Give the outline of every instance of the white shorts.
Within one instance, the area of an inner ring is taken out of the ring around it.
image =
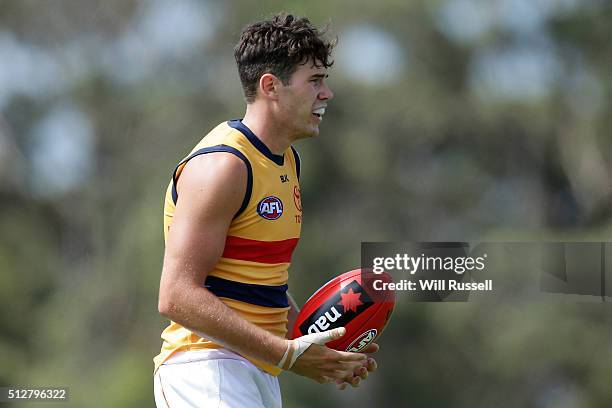
[[[154,390],[156,406],[162,408],[202,407],[225,408],[257,407],[266,408],[280,408],[282,403],[278,378],[261,370],[244,358],[230,351],[223,349],[213,349],[177,353],[159,367],[154,377]]]

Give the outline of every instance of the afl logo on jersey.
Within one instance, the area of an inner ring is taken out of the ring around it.
[[[260,216],[268,220],[276,220],[282,215],[283,211],[283,206],[282,201],[278,198],[274,196],[268,196],[260,201],[257,208],[257,211]]]

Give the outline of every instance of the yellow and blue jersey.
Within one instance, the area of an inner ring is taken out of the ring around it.
[[[176,189],[176,183],[186,163],[194,157],[214,152],[225,152],[233,154],[243,160],[247,169],[247,188],[241,207],[231,222],[221,258],[202,284],[228,306],[245,319],[279,337],[285,337],[289,306],[286,294],[289,268],[291,257],[300,237],[302,211],[299,182],[300,162],[298,153],[292,146],[281,155],[275,155],[239,120],[230,120],[217,126],[199,142],[187,157],[178,164],[166,192],[164,210],[164,235],[171,227],[176,203],[180,198]],[[222,347],[209,340],[201,337],[175,322],[171,322],[162,334],[163,345],[160,353],[154,360],[156,369],[175,352]],[[272,375],[278,375],[281,369],[257,360],[249,359],[256,365]]]

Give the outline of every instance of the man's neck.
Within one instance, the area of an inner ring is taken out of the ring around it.
[[[267,114],[260,109],[252,104],[246,106],[247,108],[242,123],[250,129],[270,150],[273,154],[282,155],[287,148],[291,145],[292,140],[285,130],[278,126],[274,122]]]

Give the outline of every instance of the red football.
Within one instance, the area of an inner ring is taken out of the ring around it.
[[[391,290],[374,290],[372,283],[376,279],[385,282],[392,282],[392,278],[388,273],[374,274],[370,271],[362,273],[362,269],[356,269],[345,273],[331,280],[314,293],[307,301],[297,317],[291,338],[296,338],[303,335],[330,330],[337,327],[346,327],[346,333],[342,338],[325,344],[331,348],[342,351],[358,352],[363,349],[380,335],[387,324],[395,305],[395,292]],[[362,277],[366,279],[367,283],[362,284]],[[377,289],[382,286],[377,284]]]

